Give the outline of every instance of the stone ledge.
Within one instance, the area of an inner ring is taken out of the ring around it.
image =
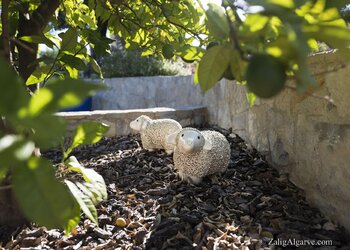
[[[207,121],[207,108],[203,106],[193,106],[195,107],[177,108],[169,108],[163,107],[143,109],[117,110],[98,110],[92,111],[70,112],[58,112],[56,115],[65,119],[68,124],[68,131],[71,133],[78,124],[84,121],[99,121],[110,125],[110,129],[105,136],[111,137],[125,135],[135,132],[129,128],[129,123],[141,115],[146,115],[154,119],[169,118],[177,120],[182,126],[196,125],[197,126],[205,124]]]

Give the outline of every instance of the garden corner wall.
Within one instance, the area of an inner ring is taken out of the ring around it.
[[[107,88],[107,91],[98,91],[93,98],[92,109],[95,110],[114,110],[137,109],[160,107],[177,108],[200,106],[203,104],[203,97],[198,85],[193,85],[193,75],[187,76],[164,76],[142,77],[137,77],[115,78],[105,79],[103,83]]]
[[[321,87],[315,90],[314,95],[319,96],[328,96],[333,99],[333,104],[321,98],[298,94],[294,91],[289,89],[285,90],[275,98],[270,100],[258,100],[251,109],[246,100],[246,91],[244,86],[238,85],[231,81],[222,81],[212,90],[206,94],[205,99],[209,114],[209,122],[227,128],[232,128],[234,132],[242,137],[258,150],[265,153],[269,162],[273,164],[280,172],[289,173],[291,181],[305,190],[308,200],[316,205],[327,215],[332,219],[339,222],[350,231],[350,68],[335,53],[313,55],[309,60],[309,64]]]

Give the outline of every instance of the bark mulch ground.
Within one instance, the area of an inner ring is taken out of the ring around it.
[[[82,215],[81,223],[67,238],[61,230],[49,230],[32,224],[15,230],[3,227],[0,231],[4,249],[203,249],[280,249],[284,242],[286,249],[294,248],[290,245],[301,245],[298,249],[348,249],[350,240],[344,229],[327,220],[318,209],[311,207],[305,199],[304,192],[289,182],[287,176],[281,175],[266,163],[263,157],[255,150],[248,147],[242,139],[228,131],[216,128],[226,135],[231,145],[231,162],[228,169],[223,175],[216,178],[206,179],[200,185],[193,185],[181,182],[176,175],[171,156],[166,155],[164,151],[149,152],[142,149],[139,136],[127,136],[102,140],[98,144],[78,148],[73,153],[84,166],[91,167],[104,176],[108,189],[109,199],[98,206],[99,218],[99,228]],[[56,162],[60,160],[58,151],[52,150],[44,155]]]

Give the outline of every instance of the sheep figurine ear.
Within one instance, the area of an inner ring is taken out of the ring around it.
[[[176,138],[178,133],[176,132],[177,133],[173,133],[167,136],[166,139],[167,144],[174,145],[176,145]]]
[[[203,147],[204,150],[211,150],[212,148],[212,144],[209,140],[205,138],[205,143]]]
[[[141,131],[146,129],[147,127],[150,123],[149,121],[145,120],[142,122],[141,129]]]

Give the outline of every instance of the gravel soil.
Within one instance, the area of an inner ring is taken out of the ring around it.
[[[0,227],[0,248],[11,249],[202,249],[280,249],[284,243],[285,249],[294,249],[296,244],[301,246],[297,249],[349,249],[350,238],[343,228],[326,219],[319,210],[309,205],[303,192],[289,181],[287,175],[279,175],[277,171],[268,165],[264,159],[256,150],[249,148],[243,140],[229,131],[218,128],[210,128],[218,130],[226,136],[231,146],[231,162],[227,171],[220,176],[205,179],[200,185],[185,184],[177,177],[172,158],[162,150],[151,152],[142,149],[139,135],[133,135],[115,138],[105,138],[95,145],[79,147],[72,153],[84,166],[93,168],[105,178],[109,197],[98,206],[99,228],[83,215],[80,224],[66,237],[61,230],[55,229],[50,230],[30,224],[19,228]],[[50,150],[43,155],[55,162],[59,162],[60,154],[58,150]]]

